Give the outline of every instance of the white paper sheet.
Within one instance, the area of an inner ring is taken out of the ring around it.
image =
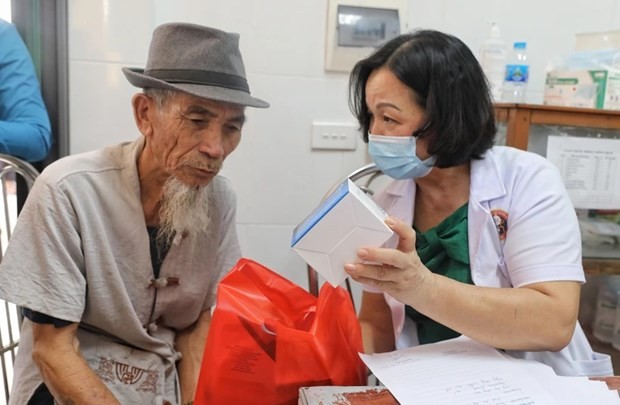
[[[465,337],[386,353],[370,355],[360,354],[363,360],[374,374],[390,391],[402,405],[417,404],[522,405],[583,404],[582,400],[596,398],[598,404],[620,404],[620,399],[616,394],[585,378],[578,380],[556,376],[552,369],[544,365],[510,358],[494,349]]]
[[[617,209],[620,205],[620,139],[607,139],[561,136],[549,136],[547,143],[547,159],[559,168],[566,187],[575,208],[602,209]]]
[[[586,404],[609,405],[615,405],[620,404],[620,397],[617,391],[609,389],[606,383],[602,381],[594,381],[590,380],[586,377],[563,377],[557,376],[551,368],[541,363],[513,358],[507,355],[506,357],[518,363],[520,367],[524,367],[524,371],[543,385],[546,390],[553,396],[557,403],[564,405],[581,405]]]
[[[392,393],[401,404],[472,404],[481,405],[492,404],[549,405],[557,403],[550,394],[541,387],[538,382],[523,373],[516,372],[515,364],[493,349],[466,338],[458,338],[443,342],[380,354],[370,355],[360,354],[363,360],[377,377]]]

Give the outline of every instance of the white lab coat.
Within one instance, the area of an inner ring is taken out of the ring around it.
[[[585,282],[581,259],[581,239],[575,212],[558,171],[550,162],[538,155],[508,147],[495,147],[485,153],[484,159],[472,160],[470,194],[468,209],[468,240],[471,271],[474,284],[489,287],[518,287],[539,282],[565,280]],[[610,356],[593,352],[579,324],[577,324],[570,344],[559,352],[534,352],[512,351],[506,352],[515,357],[539,361],[549,365],[560,375],[604,376],[613,374]],[[391,183],[374,198],[390,215],[412,224],[416,185],[413,180],[399,180]],[[397,348],[409,347],[418,344],[415,324],[405,316],[404,305],[385,293],[386,301],[391,308]],[[507,225],[504,240],[500,239],[499,229],[491,213],[501,209]],[[372,287],[364,286],[366,291],[379,292]]]

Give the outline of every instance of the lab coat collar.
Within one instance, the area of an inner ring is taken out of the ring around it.
[[[500,172],[496,158],[493,152],[494,148],[485,152],[482,159],[472,159],[470,173],[470,192],[472,197],[479,202],[484,202],[503,197],[507,194]]]
[[[476,201],[483,202],[503,197],[507,194],[506,189],[503,183],[497,161],[492,148],[484,153],[483,159],[472,159],[470,173],[470,192]],[[415,198],[415,184],[413,180],[397,180],[392,182],[386,189],[386,193],[395,197],[404,197],[408,195],[413,191],[413,195]]]

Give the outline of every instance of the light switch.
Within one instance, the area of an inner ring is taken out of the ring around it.
[[[314,122],[312,126],[312,149],[352,150],[356,150],[356,144],[359,134],[356,124],[348,123],[328,123]]]

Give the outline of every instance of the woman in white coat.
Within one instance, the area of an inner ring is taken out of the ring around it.
[[[366,353],[380,352],[457,337],[462,334],[518,357],[541,361],[553,367],[559,375],[612,375],[610,357],[593,352],[577,320],[581,284],[585,281],[581,260],[581,240],[576,215],[557,170],[546,159],[534,154],[506,147],[493,146],[496,130],[493,107],[486,79],[475,57],[464,43],[453,36],[435,31],[424,30],[402,35],[388,42],[369,57],[357,63],[350,77],[350,105],[362,128],[371,156],[378,167],[395,180],[375,198],[391,216],[386,222],[395,232],[394,248],[363,248],[358,251],[359,262],[344,266],[354,280],[364,284],[360,317]]]

